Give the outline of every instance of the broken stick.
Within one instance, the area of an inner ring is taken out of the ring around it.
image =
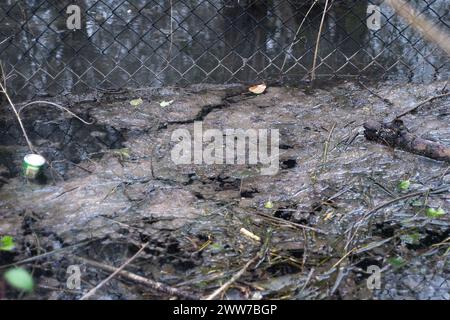
[[[105,271],[115,273],[119,276],[142,285],[157,292],[163,293],[172,296],[176,296],[183,299],[190,300],[199,300],[201,296],[199,296],[194,293],[188,292],[181,289],[175,288],[153,280],[144,277],[125,270],[121,270],[118,268],[85,258],[74,256],[74,258],[85,264],[92,266],[92,267],[101,269]]]
[[[364,124],[365,132],[364,131],[365,136],[368,140],[375,141],[389,146],[394,148],[398,148],[408,152],[423,156],[440,161],[450,162],[450,148],[438,143],[418,137],[408,132],[401,120],[395,120],[390,123],[382,123],[374,121],[369,121]]]

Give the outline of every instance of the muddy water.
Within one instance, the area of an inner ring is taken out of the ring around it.
[[[406,193],[449,186],[448,165],[366,141],[362,133],[362,123],[369,119],[388,119],[422,100],[439,93],[444,86],[443,81],[424,85],[386,83],[370,87],[371,93],[358,84],[348,82],[338,85],[310,91],[303,88],[269,87],[266,93],[258,96],[248,95],[244,86],[196,86],[185,88],[144,89],[115,94],[69,97],[72,110],[97,122],[91,126],[74,126],[65,144],[55,144],[54,135],[31,137],[50,162],[66,159],[66,166],[49,166],[46,170],[47,182],[39,184],[28,182],[14,172],[26,151],[24,141],[7,139],[13,128],[2,134],[2,152],[8,155],[8,167],[3,161],[0,195],[0,234],[11,234],[18,240],[18,251],[13,257],[0,255],[2,264],[87,240],[94,241],[76,250],[70,249],[41,261],[36,266],[38,284],[52,283],[60,289],[65,285],[65,267],[77,263],[74,254],[118,266],[142,243],[149,240],[151,247],[132,265],[132,270],[147,277],[202,294],[211,292],[257,253],[262,244],[244,236],[239,230],[245,228],[265,240],[271,235],[265,259],[228,290],[227,297],[304,299],[339,298],[425,298],[448,299],[450,272],[445,251],[449,244],[439,244],[450,235],[449,218],[450,205],[448,192],[396,201],[360,220],[370,209]],[[184,128],[192,132],[195,121],[203,121],[204,128],[280,129],[280,171],[274,176],[260,175],[258,166],[242,165],[175,165],[170,156],[173,145],[171,135],[174,130]],[[448,144],[450,137],[448,122],[448,100],[439,100],[404,119],[407,127],[418,135]],[[115,280],[98,298],[140,298],[165,297]],[[66,128],[69,120],[60,114],[43,114],[29,109],[27,128],[33,128],[33,119],[54,123],[57,129]],[[374,265],[382,268],[381,289],[369,290],[367,286],[367,268]],[[35,294],[38,298],[78,298],[81,293],[66,293],[41,288]],[[85,152],[77,161],[61,158],[66,144],[75,143]],[[428,219],[424,212],[427,206],[445,209],[447,214],[437,219]],[[94,284],[105,277],[98,270],[87,268],[86,277]],[[411,180],[409,191],[400,191],[397,186],[401,180]],[[129,100],[143,98],[143,103],[137,107],[131,106]],[[160,101],[174,101],[170,106],[160,107]],[[117,143],[101,143],[109,133],[110,140]],[[390,100],[391,106],[375,95]],[[274,208],[265,208],[270,199]],[[392,261],[403,261],[401,267]]]

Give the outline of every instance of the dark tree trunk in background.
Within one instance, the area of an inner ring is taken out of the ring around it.
[[[346,63],[346,57],[349,58],[355,55],[360,50],[365,47],[365,43],[368,32],[368,27],[363,23],[366,22],[368,2],[367,0],[353,0],[349,1],[341,2],[336,3],[332,9],[336,23],[336,29],[335,36],[333,40],[333,45],[339,48],[339,49],[345,56],[345,57],[340,54],[336,55],[336,65],[342,65]],[[346,72],[353,73],[355,72],[354,67],[348,65]],[[352,57],[352,61],[360,61],[356,57]]]
[[[241,79],[254,78],[255,75],[251,73],[245,65],[250,64],[253,68],[259,72],[264,68],[265,61],[263,55],[257,54],[252,59],[247,61],[260,47],[264,53],[268,35],[266,23],[264,19],[267,15],[269,6],[271,5],[271,1],[255,1],[249,0],[246,2],[234,0],[228,0],[223,11],[225,19],[223,28],[225,31],[225,42],[227,46],[226,50],[233,48],[234,54],[232,59],[225,64],[232,66],[231,70],[238,72],[240,67],[244,66],[245,75],[237,76]]]

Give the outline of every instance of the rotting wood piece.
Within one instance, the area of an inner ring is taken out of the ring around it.
[[[369,121],[363,124],[365,137],[369,140],[378,142],[394,148],[398,148],[408,152],[423,156],[440,161],[450,162],[450,148],[438,143],[415,136],[408,131],[401,120],[394,120],[393,122],[387,123],[382,123],[375,121]]]

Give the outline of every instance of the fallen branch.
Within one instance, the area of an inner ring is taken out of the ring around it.
[[[191,293],[165,285],[165,284],[140,276],[125,270],[119,270],[117,273],[119,276],[148,287],[156,291],[172,296],[176,296],[184,299],[191,300],[198,300],[201,298],[193,293]],[[93,267],[101,269],[108,272],[117,272],[118,268],[111,266],[95,261],[80,257],[75,256],[74,258],[84,263]]]
[[[401,120],[395,120],[392,122],[386,124],[374,121],[368,121],[363,125],[365,130],[365,137],[369,140],[378,142],[394,148],[398,148],[408,152],[427,157],[436,160],[450,162],[450,148],[438,143],[428,140],[420,138],[408,132]]]

